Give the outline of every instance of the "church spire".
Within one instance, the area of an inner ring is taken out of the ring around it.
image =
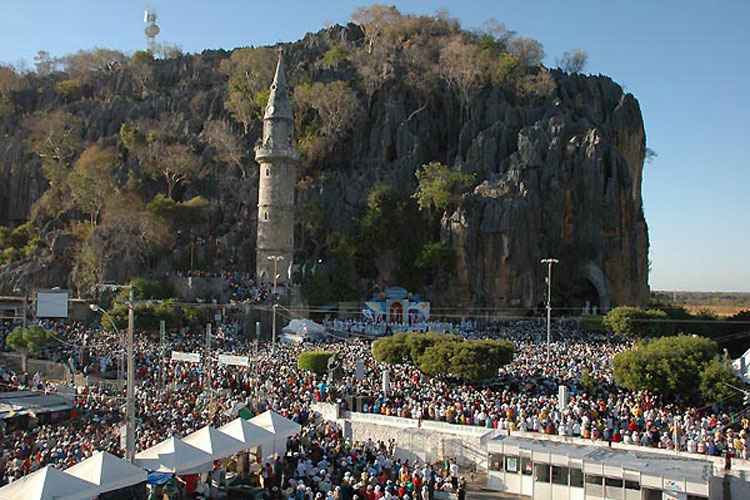
[[[264,120],[280,118],[293,121],[293,114],[287,78],[283,60],[283,49],[280,47],[277,66],[273,81],[271,85],[269,97],[264,116]]]

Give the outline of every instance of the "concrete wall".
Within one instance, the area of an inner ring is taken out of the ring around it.
[[[279,276],[278,283],[285,283],[289,282],[287,270],[294,258],[294,198],[296,175],[295,171],[296,161],[290,158],[276,157],[260,158],[257,241],[256,274],[258,281],[263,274],[265,282],[272,282],[274,277],[274,262],[268,260],[267,256],[283,256],[284,260],[277,263],[276,272]]]

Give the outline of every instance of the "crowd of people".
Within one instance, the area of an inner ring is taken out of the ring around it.
[[[199,352],[205,356],[206,333],[202,324],[167,333],[166,347],[161,346],[158,332],[139,332],[136,339],[136,451],[143,450],[172,435],[184,436],[206,425],[220,426],[236,416],[229,411],[242,403],[254,414],[270,409],[301,423],[309,421],[313,402],[347,402],[347,396],[362,396],[366,402],[358,411],[498,429],[560,435],[717,455],[729,452],[746,459],[750,456],[750,419],[734,420],[716,405],[700,408],[644,392],[630,392],[614,384],[611,358],[632,346],[630,342],[580,331],[575,320],[555,321],[550,363],[547,359],[545,325],[537,320],[484,324],[460,323],[447,330],[471,338],[502,338],[512,340],[517,348],[512,362],[501,369],[495,379],[483,385],[447,378],[435,378],[427,382],[417,367],[409,364],[387,365],[374,361],[369,338],[331,339],[324,346],[305,344],[277,345],[258,343],[241,334],[240,323],[227,319],[214,327],[209,364],[168,361],[168,351]],[[119,428],[122,422],[123,386],[109,381],[77,387],[76,408],[68,422],[5,430],[0,446],[0,484],[49,464],[64,468],[101,449],[121,455]],[[124,350],[120,338],[99,328],[74,322],[45,323],[59,341],[51,354],[86,374],[111,371]],[[352,457],[350,474],[368,473],[366,483],[358,479],[351,488],[362,482],[369,500],[368,485],[380,487],[381,497],[389,490],[378,480],[384,454],[375,448],[344,443],[338,429],[329,424],[325,433],[313,439],[326,455],[333,449],[337,459]],[[334,350],[343,362],[343,377],[333,383],[325,376],[297,369],[297,358],[301,351],[319,348]],[[316,488],[307,482],[307,468],[285,476],[294,481],[277,485],[282,491],[297,490],[301,482],[312,491],[327,496],[342,484],[342,468],[331,468],[331,490],[319,487],[330,483],[318,470]],[[4,368],[0,375],[6,390],[55,390],[50,385]],[[250,367],[219,365],[217,357],[220,352],[251,357]],[[560,384],[569,387],[570,399],[563,405],[558,401]],[[385,485],[399,493],[403,480],[386,479]],[[307,462],[314,446],[299,452],[296,463]],[[390,376],[390,391],[383,393],[382,374],[386,369]],[[356,377],[356,362],[364,361],[364,377]],[[7,333],[12,326],[5,323],[0,331]]]

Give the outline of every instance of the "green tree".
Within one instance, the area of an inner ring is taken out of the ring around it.
[[[67,178],[73,200],[76,206],[89,216],[92,226],[97,224],[102,210],[107,201],[117,189],[118,185],[114,175],[114,169],[118,162],[116,152],[110,148],[106,148],[96,145],[92,145],[84,151],[75,163],[72,171]]]
[[[701,384],[701,374],[705,366],[716,357],[717,347],[715,342],[706,338],[694,336],[661,337],[617,355],[613,361],[615,382],[630,390],[645,390],[671,397],[678,394],[690,397],[698,395]]]
[[[263,108],[259,106],[256,98],[259,92],[268,89],[273,78],[277,57],[275,52],[272,48],[264,47],[258,48],[248,47],[234,50],[229,59],[222,61],[220,68],[229,78],[227,84],[227,92],[224,105],[234,119],[243,124],[245,134],[249,133],[251,124],[262,116]]]
[[[701,373],[700,380],[700,392],[704,399],[711,402],[730,401],[736,402],[740,400],[742,394],[737,390],[730,386],[739,387],[745,385],[735,374],[729,361],[721,361],[716,357],[706,364]]]
[[[413,196],[418,202],[420,210],[435,210],[442,212],[456,208],[463,195],[471,188],[475,181],[475,176],[450,167],[438,162],[433,162],[423,165],[417,170],[416,175],[419,185]]]
[[[38,356],[41,350],[44,346],[57,342],[51,332],[44,329],[38,325],[33,325],[28,328],[17,327],[10,333],[6,339],[6,344],[21,354],[22,358],[22,369],[26,372],[27,359],[28,355]]]
[[[372,346],[373,355],[376,361],[392,364],[398,364],[410,361],[410,348],[406,340],[407,334],[400,333],[398,334],[381,338],[375,341]]]
[[[458,351],[460,342],[455,340],[447,342],[443,342],[430,346],[421,357],[419,365],[421,371],[429,375],[434,376],[442,375],[452,371],[453,359],[454,355]]]
[[[408,333],[405,338],[409,351],[409,358],[412,363],[418,365],[421,363],[421,359],[426,350],[438,344],[446,342],[456,342],[461,341],[460,335],[446,334],[435,332],[426,332],[424,333]]]
[[[335,68],[339,66],[343,61],[348,60],[349,56],[349,51],[344,47],[340,45],[336,45],[327,50],[323,58],[323,65],[328,68]]]
[[[473,380],[487,380],[497,376],[498,369],[511,361],[514,350],[513,343],[506,341],[479,340],[481,341],[466,341],[458,343],[457,349],[454,353],[450,367],[450,373],[463,378]]]
[[[583,330],[596,333],[606,333],[607,329],[604,324],[604,317],[600,315],[588,315],[582,317],[580,321],[579,327]]]
[[[79,97],[81,92],[82,86],[81,81],[77,79],[69,79],[67,80],[62,80],[56,83],[54,88],[57,93],[66,101],[70,101],[74,100]]]
[[[306,351],[299,354],[297,361],[297,366],[299,370],[304,370],[311,371],[319,375],[324,375],[327,371],[327,365],[329,358],[333,355],[333,351]]]
[[[668,316],[664,311],[658,310],[651,310],[622,306],[613,309],[608,312],[604,319],[604,324],[607,329],[617,334],[630,338],[636,338],[653,337],[661,335],[669,325],[667,324]]]

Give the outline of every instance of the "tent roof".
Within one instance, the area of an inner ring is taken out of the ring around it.
[[[100,451],[87,459],[63,471],[67,474],[98,485],[100,493],[117,490],[147,481],[147,475],[146,471],[127,462],[107,452]]]
[[[225,458],[240,452],[246,449],[244,442],[239,440],[212,427],[207,426],[183,438],[182,441],[212,455],[213,460]]]
[[[98,487],[94,484],[59,471],[49,465],[39,470],[15,481],[0,489],[0,500],[90,500],[98,496],[99,492]]]
[[[148,470],[162,472],[173,472],[180,475],[185,474],[209,471],[212,469],[213,460],[212,455],[180,440],[173,436],[136,455],[136,465]]]
[[[243,418],[238,418],[217,429],[221,432],[229,436],[242,442],[245,449],[251,448],[266,443],[271,443],[274,439],[274,434],[263,428]]]
[[[326,331],[324,326],[309,319],[292,319],[288,325],[281,330],[284,332],[294,332],[296,333],[306,331],[309,333],[322,333]]]
[[[269,410],[249,420],[249,422],[263,428],[272,433],[277,437],[286,437],[297,434],[301,431],[301,426],[297,423],[283,417],[277,413]]]

